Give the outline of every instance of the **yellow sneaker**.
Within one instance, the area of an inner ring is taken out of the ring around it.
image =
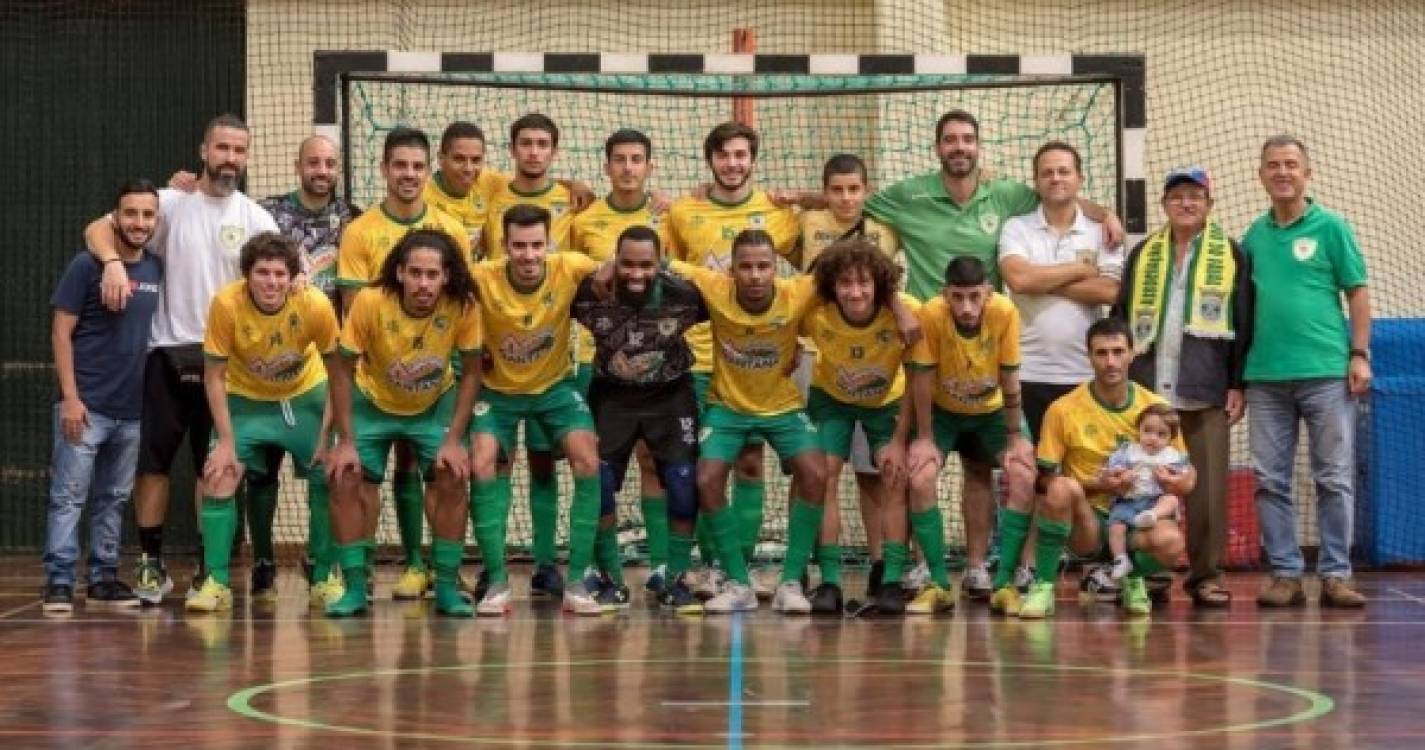
[[[923,587],[915,599],[906,606],[905,610],[906,614],[918,614],[927,615],[952,611],[954,606],[954,597],[952,593],[932,583]]]
[[[995,591],[991,597],[989,604],[991,612],[1008,616],[1019,616],[1022,604],[1022,596],[1014,585],[1006,585]]]
[[[1055,611],[1055,588],[1053,583],[1044,583],[1036,582],[1030,586],[1028,595],[1022,602],[1020,607],[1019,616],[1024,619],[1041,619],[1053,615]]]
[[[209,576],[198,590],[190,593],[185,602],[185,610],[192,612],[202,612],[207,613],[230,610],[233,604],[232,590]]]
[[[326,579],[312,584],[309,588],[309,606],[325,609],[326,606],[340,599],[344,592],[344,585],[340,577],[333,570]]]
[[[392,595],[395,600],[413,600],[422,598],[427,590],[432,589],[433,579],[429,572],[423,569],[414,567],[407,567],[393,587]]]

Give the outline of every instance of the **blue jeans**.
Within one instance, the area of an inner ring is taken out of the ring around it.
[[[132,492],[139,447],[140,419],[117,420],[92,412],[88,413],[88,425],[78,443],[71,443],[64,439],[60,423],[60,406],[54,405],[53,427],[54,435],[49,496],[46,551],[43,559],[48,583],[74,586],[78,553],[78,526],[87,501],[90,515],[88,578],[90,583],[116,578],[124,507]]]
[[[1349,557],[1353,517],[1356,407],[1344,379],[1314,379],[1290,381],[1250,383],[1246,393],[1250,419],[1250,443],[1257,488],[1255,498],[1264,546],[1274,576],[1300,578],[1305,566],[1296,535],[1296,515],[1291,494],[1291,485],[1300,421],[1305,420],[1309,443],[1310,463],[1315,486],[1320,547],[1317,572],[1324,577],[1347,577],[1352,573]]]

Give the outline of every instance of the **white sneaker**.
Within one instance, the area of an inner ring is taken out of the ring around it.
[[[1034,567],[1027,565],[1021,565],[1016,570],[1013,579],[1013,586],[1022,593],[1027,593],[1029,589],[1037,580],[1037,573]]]
[[[776,587],[772,605],[773,610],[786,614],[808,614],[811,610],[811,604],[804,594],[800,582],[794,580],[781,583]]]
[[[566,586],[563,596],[563,610],[581,616],[600,616],[603,612],[603,608],[593,596],[589,594],[585,586],[581,581]]]
[[[1138,513],[1134,518],[1133,523],[1135,528],[1142,530],[1151,529],[1158,523],[1158,515],[1151,509]]]
[[[902,588],[907,591],[918,591],[925,587],[930,581],[930,573],[927,564],[922,561],[905,575],[902,582]]]
[[[484,597],[477,605],[477,614],[481,616],[504,616],[511,612],[512,593],[509,584],[507,583],[491,584]]]
[[[991,596],[993,580],[984,564],[978,566],[967,568],[962,579],[962,591],[967,598],[975,600],[986,600]]]
[[[703,604],[705,613],[722,614],[743,611],[755,611],[758,606],[758,601],[754,592],[750,586],[734,581],[728,581],[723,587],[721,592]]]
[[[1125,555],[1121,555],[1116,558],[1110,571],[1110,577],[1115,581],[1119,581],[1128,575],[1133,571],[1134,567],[1129,557]]]
[[[722,590],[727,581],[727,575],[719,568],[707,568],[701,580],[697,583],[694,593],[700,598],[710,599],[717,596]]]
[[[760,566],[749,571],[753,589],[759,600],[771,599],[778,591],[780,579],[780,574],[778,570],[769,566]]]

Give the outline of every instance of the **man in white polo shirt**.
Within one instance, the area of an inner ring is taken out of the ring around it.
[[[1034,185],[1041,202],[1035,211],[1006,220],[999,242],[998,266],[1022,319],[1020,379],[1024,414],[1032,437],[1037,444],[1042,422],[1050,403],[1092,377],[1085,341],[1085,332],[1102,314],[1102,307],[1116,302],[1124,257],[1122,249],[1106,250],[1103,225],[1086,217],[1078,208],[1078,195],[1083,183],[1081,157],[1072,145],[1055,141],[1040,146],[1032,162]],[[979,563],[972,548],[965,590],[981,578],[974,566]],[[1106,577],[1100,583],[1112,584]]]

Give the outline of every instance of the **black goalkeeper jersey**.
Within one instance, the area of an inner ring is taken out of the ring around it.
[[[572,310],[574,318],[588,329],[595,339],[594,378],[613,386],[634,387],[663,386],[686,378],[694,359],[683,335],[691,326],[708,320],[708,312],[700,293],[690,282],[662,269],[658,274],[645,305],[636,308],[617,299],[601,300],[594,294],[592,276],[582,281],[574,299]]]

